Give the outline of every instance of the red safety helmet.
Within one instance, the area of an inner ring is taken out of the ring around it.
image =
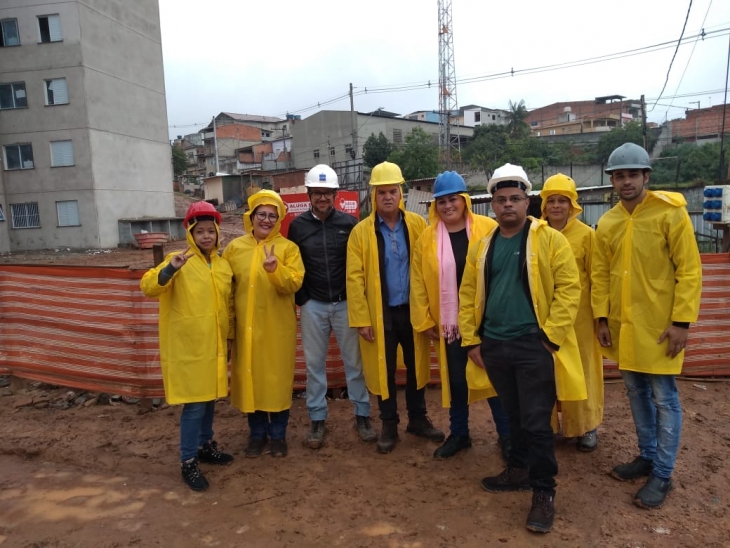
[[[222,220],[221,214],[217,211],[213,205],[205,201],[201,201],[190,204],[183,222],[183,226],[187,229],[189,224],[198,222],[198,220],[214,220],[219,226]]]

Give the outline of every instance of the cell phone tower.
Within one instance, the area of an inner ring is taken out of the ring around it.
[[[456,89],[456,81],[454,57],[452,17],[452,0],[438,0],[439,50],[439,144],[443,160],[450,169],[452,161],[460,162],[460,136],[451,132],[451,115],[458,115],[458,105]]]

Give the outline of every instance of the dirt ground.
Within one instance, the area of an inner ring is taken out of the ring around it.
[[[237,459],[230,467],[203,467],[212,489],[202,494],[193,493],[181,481],[178,463],[179,407],[162,406],[147,412],[140,405],[117,400],[102,404],[106,398],[36,383],[13,393],[0,376],[0,546],[29,548],[114,547],[358,546],[415,547],[470,546],[624,547],[729,546],[730,533],[730,472],[725,464],[730,448],[730,383],[707,380],[682,381],[680,388],[685,415],[682,442],[674,479],[676,488],[663,508],[652,512],[636,508],[630,500],[641,484],[620,483],[606,474],[615,464],[633,459],[637,442],[621,382],[607,382],[605,420],[599,431],[599,449],[591,454],[578,453],[572,440],[557,441],[559,468],[555,529],[548,535],[536,536],[525,531],[524,524],[530,501],[530,493],[488,494],[481,489],[480,478],[500,472],[503,465],[486,402],[472,406],[471,429],[475,447],[443,462],[431,458],[436,445],[401,431],[401,442],[391,455],[377,455],[374,446],[361,443],[353,427],[352,406],[347,400],[330,400],[327,445],[315,452],[301,445],[309,425],[304,399],[294,398],[288,435],[289,455],[282,460],[266,456],[248,460],[242,455],[248,432],[245,417],[223,400],[218,404],[215,423],[216,439]],[[151,250],[61,250],[1,255],[0,263],[152,267]],[[438,427],[448,429],[448,412],[440,407],[440,389],[427,389],[428,411]],[[223,215],[223,244],[242,233],[239,213]],[[177,214],[183,216],[189,199],[176,196]],[[183,241],[165,245],[165,252],[186,247]],[[400,408],[404,408],[403,393],[399,393]]]

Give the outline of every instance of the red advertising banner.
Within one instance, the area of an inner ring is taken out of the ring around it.
[[[287,214],[283,220],[281,226],[281,234],[287,238],[290,222],[297,216],[309,210],[311,206],[308,195],[303,192],[298,194],[282,194],[281,198],[287,206]],[[338,191],[335,197],[334,204],[335,208],[351,215],[359,220],[359,193],[356,191]]]

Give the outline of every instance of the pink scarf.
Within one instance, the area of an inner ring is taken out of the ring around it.
[[[459,303],[458,298],[459,290],[457,282],[457,271],[449,234],[444,223],[439,221],[437,225],[437,255],[439,267],[440,295],[440,313],[441,335],[449,344],[461,337],[458,325],[458,315]],[[466,224],[467,239],[472,238],[470,229],[471,219],[467,215]]]

